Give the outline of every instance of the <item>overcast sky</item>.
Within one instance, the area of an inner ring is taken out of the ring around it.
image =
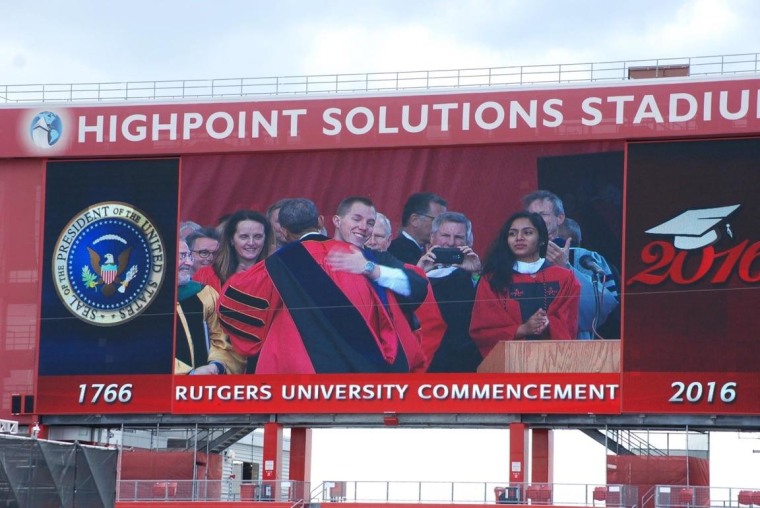
[[[409,0],[363,1],[229,0],[206,1],[132,0],[126,3],[85,0],[23,2],[14,0],[0,0],[0,84],[62,83],[250,77],[446,69],[667,58],[760,52],[757,22],[760,18],[760,2],[753,0],[640,0],[636,2],[537,0]]]
[[[653,59],[754,53],[760,51],[760,3],[756,0],[640,0],[636,2],[543,0],[385,0],[296,1],[292,0],[225,0],[207,1],[131,0],[121,3],[89,0],[47,1],[0,0],[0,85],[253,77],[401,71]],[[472,431],[441,436],[440,431],[335,431],[315,432],[314,472],[318,479],[439,479],[498,480],[508,475],[507,431]],[[557,481],[604,482],[604,450],[580,434],[565,431],[557,441]],[[564,468],[563,457],[578,458],[574,446],[586,446],[594,460],[586,471],[571,460]],[[746,441],[741,453],[747,454],[744,471],[758,471],[760,455],[752,456]],[[733,485],[749,487],[735,477]]]

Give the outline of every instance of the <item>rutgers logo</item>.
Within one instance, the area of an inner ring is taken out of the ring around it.
[[[753,262],[760,257],[760,241],[750,244],[750,240],[745,240],[726,250],[717,251],[714,245],[723,238],[734,240],[734,234],[728,218],[741,206],[737,204],[723,207],[689,210],[645,232],[649,234],[673,237],[671,241],[652,241],[642,249],[641,258],[647,267],[627,281],[627,285],[638,283],[649,285],[657,285],[669,280],[680,285],[693,284],[708,277],[712,284],[726,283],[734,272],[744,283],[755,283],[760,281],[760,270],[752,270]]]

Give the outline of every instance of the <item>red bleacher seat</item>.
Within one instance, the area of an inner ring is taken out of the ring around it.
[[[760,506],[760,491],[753,491],[752,498],[752,504],[756,506]]]
[[[747,490],[743,490],[738,492],[738,503],[741,505],[753,505],[753,496],[754,492]]]
[[[551,486],[547,485],[531,485],[526,488],[526,499],[530,501],[534,504],[551,504],[552,491]]]

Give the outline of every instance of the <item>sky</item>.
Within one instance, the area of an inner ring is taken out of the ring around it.
[[[18,0],[0,0],[0,85],[113,82],[280,76],[431,70],[641,60],[754,53],[760,51],[760,2],[753,0],[641,0],[634,2],[543,0],[336,0],[332,1],[258,0],[131,0],[127,3],[84,0],[22,2]],[[374,430],[315,429],[313,479],[351,479],[496,481],[507,476],[508,436],[507,430],[428,430],[378,429]],[[555,482],[604,483],[604,449],[576,431],[557,432]],[[760,487],[757,477],[740,475],[760,469],[759,441],[732,439],[731,433],[716,435],[715,459],[732,466],[733,478],[722,479],[718,470],[712,477],[715,485]],[[567,460],[586,456],[588,468]]]
[[[229,78],[454,69],[543,64],[575,63],[756,53],[760,48],[756,22],[760,17],[760,3],[753,0],[644,0],[633,2],[525,0],[361,0],[307,1],[285,0],[219,0],[215,1],[131,0],[128,5],[87,0],[20,2],[12,0],[0,0],[0,85]]]

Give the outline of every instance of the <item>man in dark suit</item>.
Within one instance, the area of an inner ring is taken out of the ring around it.
[[[441,197],[433,193],[412,193],[404,206],[400,234],[392,241],[388,251],[401,261],[411,264],[416,264],[424,252],[427,245],[430,241],[433,220],[440,214],[447,211],[447,202]]]

